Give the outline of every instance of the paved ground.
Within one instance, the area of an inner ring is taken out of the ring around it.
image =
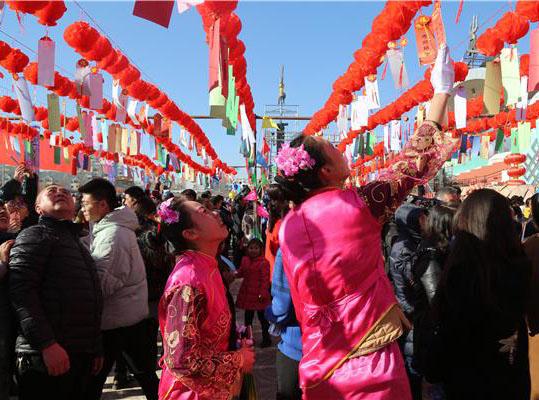
[[[259,400],[271,400],[275,399],[276,385],[275,356],[276,346],[264,349],[256,347],[256,362],[254,372],[258,393]],[[107,400],[119,399],[138,400],[145,399],[140,389],[134,381],[132,387],[116,391],[112,390],[112,385],[113,379],[110,375],[107,381],[102,399]],[[256,343],[261,342],[261,329],[256,316],[253,329]],[[235,296],[239,289],[240,281],[235,281],[231,288],[231,291]],[[243,321],[243,313],[240,309],[237,313],[237,318],[240,323]],[[278,343],[278,339],[274,338],[274,343]]]

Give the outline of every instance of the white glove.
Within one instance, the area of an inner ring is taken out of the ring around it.
[[[434,89],[434,94],[443,93],[450,94],[453,88],[455,76],[453,62],[450,56],[448,47],[444,44],[442,44],[439,49],[435,63],[431,73],[431,83]]]

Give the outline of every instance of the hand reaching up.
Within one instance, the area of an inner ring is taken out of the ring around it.
[[[448,47],[444,44],[442,44],[439,49],[435,63],[431,73],[431,83],[434,89],[435,94],[442,93],[450,94],[454,85],[455,75],[453,61],[450,56]]]

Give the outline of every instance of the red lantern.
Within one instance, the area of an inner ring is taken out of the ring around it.
[[[477,49],[483,54],[489,56],[494,56],[498,55],[503,48],[504,44],[493,28],[488,28],[477,40]]]
[[[535,1],[523,0],[518,0],[516,3],[516,13],[522,16],[527,18],[531,22],[539,22],[539,3]]]
[[[89,51],[83,54],[84,57],[94,61],[100,61],[106,57],[110,55],[113,50],[112,46],[109,40],[104,36],[100,36],[96,43],[92,47]]]
[[[526,35],[529,29],[529,23],[527,18],[514,12],[506,12],[500,19],[496,24],[494,28],[500,39],[507,43],[512,44],[516,44],[519,39]]]
[[[5,42],[4,41],[0,41],[0,60],[2,60],[4,59],[10,54],[11,50],[11,46]]]
[[[30,0],[32,1],[25,0],[21,1],[7,0],[6,3],[8,4],[9,8],[13,10],[13,11],[32,14],[48,5],[48,1],[42,1]]]
[[[528,157],[524,154],[517,153],[515,154],[511,154],[507,155],[504,159],[504,163],[508,165],[517,164],[521,164],[525,162],[527,158]]]
[[[24,76],[26,80],[34,85],[37,85],[38,80],[37,76],[38,70],[38,66],[37,62],[33,62],[28,64],[24,70]]]
[[[517,178],[520,177],[524,175],[526,171],[526,168],[522,167],[512,167],[507,170],[508,177],[509,176],[513,178]]]
[[[83,21],[78,21],[73,23],[66,28],[64,32],[64,40],[72,47],[79,52],[84,53],[90,51],[97,41],[100,36],[99,32],[92,27],[87,23]]]
[[[0,64],[6,69],[12,73],[18,73],[22,72],[28,63],[30,58],[23,53],[18,49],[12,49],[5,59],[0,60]]]
[[[64,1],[58,0],[53,0],[48,2],[48,5],[43,8],[38,10],[34,14],[38,19],[39,23],[46,26],[56,26],[56,22],[62,17],[67,10],[65,6]]]

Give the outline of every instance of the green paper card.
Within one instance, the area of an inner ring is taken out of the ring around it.
[[[48,115],[49,129],[52,132],[60,132],[61,128],[61,122],[60,113],[59,106],[60,108],[59,98],[57,94],[53,93],[49,93],[47,96]],[[80,119],[79,122],[80,124]]]
[[[511,131],[511,150],[510,148],[511,153],[519,153],[520,151],[519,137],[518,128],[512,128]]]

